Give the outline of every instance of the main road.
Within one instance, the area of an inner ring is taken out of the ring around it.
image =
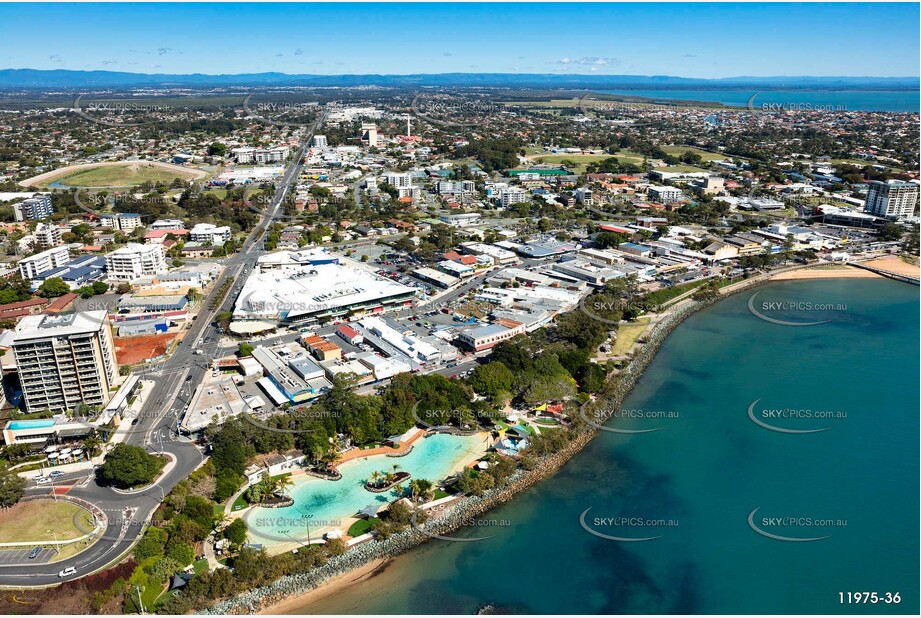
[[[127,493],[101,486],[85,472],[65,475],[55,481],[55,486],[29,487],[27,496],[50,495],[57,488],[70,487],[63,499],[71,497],[91,503],[106,513],[107,521],[99,539],[83,552],[54,563],[9,565],[0,565],[0,586],[11,587],[46,586],[81,577],[105,568],[125,553],[142,533],[150,517],[169,491],[205,461],[205,455],[200,447],[178,433],[177,428],[182,412],[189,404],[193,390],[203,379],[219,349],[219,333],[213,323],[215,314],[231,309],[238,293],[241,274],[249,271],[264,251],[263,239],[267,231],[278,218],[288,191],[300,176],[304,151],[327,114],[323,112],[302,137],[297,153],[287,167],[268,207],[237,253],[226,259],[223,273],[202,302],[202,308],[178,347],[168,359],[140,370],[142,379],[153,383],[137,420],[125,438],[125,442],[168,456],[171,460],[165,472],[154,485],[136,492]],[[218,292],[231,277],[236,278],[217,306],[213,306]],[[57,573],[69,567],[77,569],[73,575],[60,578]]]

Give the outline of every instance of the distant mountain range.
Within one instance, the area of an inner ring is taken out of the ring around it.
[[[504,73],[453,73],[397,75],[331,75],[287,74],[278,72],[211,75],[198,73],[190,74],[152,74],[106,71],[3,69],[0,73],[0,89],[46,88],[177,87],[263,86],[307,86],[330,87],[371,86],[414,88],[423,87],[591,88],[598,89],[642,88],[647,89],[766,89],[875,90],[918,90],[921,85],[919,77],[819,77],[815,76],[737,77],[714,79],[687,78],[670,76],[527,74]]]

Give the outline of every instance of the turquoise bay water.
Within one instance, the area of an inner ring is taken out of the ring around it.
[[[633,410],[678,412],[677,418],[634,418],[616,427],[662,430],[644,434],[602,434],[556,475],[490,514],[489,520],[510,522],[509,527],[490,527],[491,539],[470,543],[430,542],[392,562],[381,574],[294,613],[470,613],[489,602],[505,613],[807,613],[917,613],[919,609],[918,462],[919,288],[886,280],[841,280],[780,282],[760,289],[758,303],[791,300],[834,304],[838,310],[822,314],[831,321],[811,328],[782,326],[757,319],[746,307],[751,293],[738,294],[690,318],[670,336],[623,408]],[[839,592],[900,592],[900,605],[841,605]],[[769,418],[761,411],[787,408],[846,412],[846,417],[819,419]],[[757,399],[756,418],[785,429],[831,428],[821,433],[787,434],[766,430],[749,419],[748,408]],[[748,515],[758,507],[755,525],[780,537],[831,537],[816,542],[781,542],[758,534],[748,526]],[[607,525],[595,518],[631,517],[676,524],[667,526]],[[648,542],[615,542],[589,534],[578,521],[588,508],[587,527],[612,537],[662,537]],[[832,520],[837,526],[773,525],[775,516]],[[457,536],[484,536],[482,529],[471,527]]]
[[[345,462],[339,468],[343,478],[337,482],[311,477],[299,477],[290,492],[295,504],[289,507],[276,509],[256,508],[245,517],[251,530],[251,543],[267,543],[308,539],[308,525],[312,533],[344,525],[346,519],[372,504],[384,505],[397,498],[393,492],[376,494],[366,491],[363,486],[374,471],[391,472],[395,463],[401,471],[409,472],[413,479],[425,479],[435,482],[449,476],[456,464],[474,459],[473,452],[484,444],[484,436],[457,436],[438,434],[415,441],[411,452],[407,456],[393,458],[380,455]]]
[[[646,90],[601,90],[597,92],[649,98],[659,100],[682,100],[716,102],[735,107],[745,107],[751,97],[757,93],[753,106],[757,109],[761,109],[762,104],[779,104],[788,108],[799,105],[807,105],[814,109],[854,111],[919,112],[919,91],[902,90],[892,91],[862,91],[854,90],[832,91],[784,90],[767,90],[759,92],[752,90]]]

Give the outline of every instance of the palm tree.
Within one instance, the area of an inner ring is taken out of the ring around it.
[[[409,482],[409,487],[413,500],[418,500],[422,502],[426,502],[433,488],[433,483],[425,479],[416,479]]]
[[[291,475],[281,477],[276,480],[276,487],[275,492],[279,495],[284,495],[289,492],[289,488],[293,486],[294,482]]]
[[[379,485],[381,480],[382,474],[377,471],[373,471],[370,476],[370,484],[374,486]]]

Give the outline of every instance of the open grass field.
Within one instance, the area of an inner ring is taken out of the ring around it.
[[[151,161],[135,161],[131,162],[108,162],[70,166],[51,171],[20,182],[20,186],[47,188],[52,186],[57,187],[119,187],[138,186],[148,181],[155,182],[170,182],[174,179],[193,180],[206,177],[208,172],[166,163]]]
[[[627,322],[620,325],[617,330],[617,337],[612,348],[611,355],[622,355],[628,352],[648,326],[650,318],[646,317],[642,317],[633,322]]]
[[[78,171],[64,176],[55,181],[60,185],[68,187],[102,187],[137,186],[147,182],[171,182],[174,178],[192,179],[192,174],[182,174],[145,163],[133,163],[122,166],[107,166]]]
[[[25,545],[58,540],[63,541],[82,537],[86,533],[76,526],[74,519],[76,516],[84,530],[93,530],[92,517],[88,511],[70,502],[62,500],[34,500],[36,501],[21,502],[8,509],[0,510],[0,543],[16,543],[21,542]]]

